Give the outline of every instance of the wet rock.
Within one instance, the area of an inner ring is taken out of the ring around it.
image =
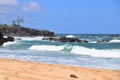
[[[9,36],[6,38],[4,38],[2,33],[0,31],[0,46],[1,46],[6,42],[10,41],[13,42],[14,40],[14,38]]]
[[[54,37],[49,37],[47,38],[43,38],[43,40],[46,40],[59,42],[77,42],[88,43],[88,41],[86,40],[81,40],[77,38],[72,38],[62,37],[58,38]]]
[[[78,78],[75,74],[71,74],[70,77],[73,78]]]
[[[109,40],[98,40],[97,43],[105,43],[109,42]]]

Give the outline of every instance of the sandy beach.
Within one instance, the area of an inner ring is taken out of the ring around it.
[[[96,69],[88,68],[78,67],[66,66],[60,65],[46,64],[42,63],[28,62],[21,61],[15,60],[4,59],[0,59],[0,80],[120,80],[120,71],[110,70]]]

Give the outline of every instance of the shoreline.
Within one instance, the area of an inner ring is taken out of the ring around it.
[[[0,58],[0,80],[120,80],[120,70],[109,70],[101,69],[91,68],[87,68],[75,66],[66,66],[62,65],[50,64],[34,62],[29,62],[17,60],[13,60],[9,59]]]

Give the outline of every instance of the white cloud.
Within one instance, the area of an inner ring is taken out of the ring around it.
[[[40,11],[41,9],[40,5],[36,2],[27,2],[29,3],[24,3],[22,7],[22,10],[25,11]]]
[[[26,12],[35,11],[40,11],[41,9],[40,5],[36,2],[35,1],[31,2],[21,3],[20,4],[18,0],[0,0],[0,14],[3,13],[1,14],[8,13],[20,12],[22,8],[22,11]]]
[[[13,11],[14,13],[13,9],[16,8],[19,4],[18,5],[18,0],[0,0],[0,13],[8,13]]]
[[[17,6],[18,4],[18,0],[0,0],[0,5],[4,6],[8,5],[6,6]]]

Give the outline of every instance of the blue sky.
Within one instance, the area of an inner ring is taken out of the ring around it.
[[[25,22],[20,24],[23,26],[33,28],[40,29],[44,30],[45,29],[52,31],[53,31],[56,33],[65,33],[86,34],[86,33],[89,34],[107,34],[120,34],[120,1],[118,0],[0,0],[0,23],[3,24],[7,23],[7,24],[11,25],[13,20],[17,19],[19,17],[23,18]]]

